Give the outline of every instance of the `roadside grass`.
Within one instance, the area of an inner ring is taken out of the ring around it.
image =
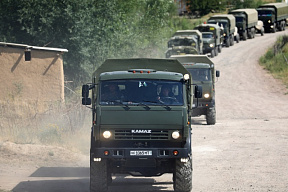
[[[287,89],[288,89],[288,36],[284,34],[284,36],[279,37],[272,47],[268,49],[268,50],[265,55],[262,56],[259,61],[260,61],[260,65],[261,65],[272,74],[274,78],[279,79],[286,85]],[[288,90],[287,90],[286,94],[288,94]]]
[[[49,103],[50,107],[46,107],[46,111],[40,111],[44,103],[30,102],[11,99],[5,101],[1,101],[0,114],[0,141],[2,142],[9,141],[18,144],[38,144],[59,146],[64,147],[73,151],[85,154],[89,154],[91,118],[90,111],[78,103],[58,105]],[[48,154],[53,157],[53,150]]]

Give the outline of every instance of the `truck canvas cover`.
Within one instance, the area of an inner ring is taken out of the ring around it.
[[[238,10],[234,10],[230,12],[230,13],[234,15],[241,14],[242,14],[242,13],[246,15],[248,19],[248,23],[247,24],[248,26],[251,25],[255,26],[257,24],[258,20],[258,13],[256,9],[236,9]]]

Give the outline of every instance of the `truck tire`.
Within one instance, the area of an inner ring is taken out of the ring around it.
[[[245,30],[242,35],[243,40],[246,41],[247,39],[247,31]]]
[[[233,34],[230,38],[230,45],[233,46],[234,44],[234,36]]]
[[[214,106],[213,108],[209,109],[207,109],[206,119],[207,125],[214,125],[216,122],[216,111]]]
[[[219,45],[218,48],[218,53],[221,53],[222,49],[222,45]]]
[[[230,47],[230,38],[227,38],[226,41],[226,47]]]
[[[276,31],[276,24],[274,23],[272,31],[272,33],[275,33]]]
[[[91,160],[90,161],[90,192],[107,192],[108,188],[108,184],[109,180],[108,175],[108,169],[107,160],[105,159],[103,159],[99,162],[95,162]]]
[[[174,191],[177,192],[191,192],[192,188],[192,174],[193,170],[192,165],[192,159],[190,158],[188,162],[184,163],[179,160],[181,159],[176,159],[175,162],[175,169],[173,175],[173,183]]]
[[[218,49],[219,48],[215,47],[214,52],[215,52],[215,56],[219,55],[218,54]]]
[[[211,52],[211,53],[210,57],[213,58],[215,57],[215,51],[214,48]]]

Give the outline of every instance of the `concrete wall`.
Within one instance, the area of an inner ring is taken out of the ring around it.
[[[25,56],[23,48],[0,46],[0,63],[1,67],[0,74],[0,101],[18,100],[30,102],[32,101],[45,102],[64,101],[64,82],[63,61],[61,53],[56,51],[37,50],[31,49],[31,61],[25,61]]]

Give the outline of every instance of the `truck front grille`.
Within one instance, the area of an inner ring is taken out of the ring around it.
[[[168,131],[166,131],[160,130],[162,131],[156,130],[152,130],[152,132],[148,134],[143,133],[139,133],[135,134],[136,133],[131,133],[131,130],[115,130],[115,140],[168,140],[169,136]]]

